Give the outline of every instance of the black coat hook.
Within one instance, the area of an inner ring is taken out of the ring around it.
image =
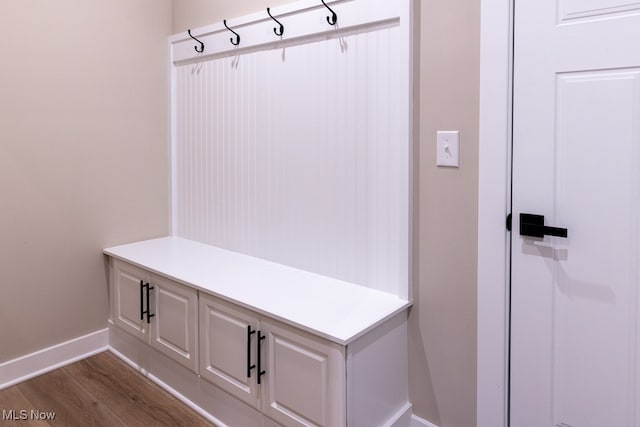
[[[192,30],[188,29],[188,35],[194,40],[200,44],[200,48],[199,50],[197,46],[194,46],[195,51],[199,53],[202,53],[204,50],[204,43],[199,40],[193,36],[192,37],[191,31]]]
[[[273,28],[274,33],[278,36],[282,36],[284,33],[284,27],[282,23],[281,23],[271,14],[270,9],[271,8],[267,8],[267,11],[269,15],[279,26],[279,32],[277,28]]]
[[[321,0],[323,4],[332,14],[332,16],[326,18],[329,25],[333,25],[332,26],[337,24],[338,17],[336,13],[326,4],[324,0]]]
[[[223,20],[224,26],[236,36],[236,39],[235,43],[233,38],[230,38],[230,42],[235,46],[236,46],[240,44],[240,35],[231,29],[227,24],[226,20],[227,19]]]

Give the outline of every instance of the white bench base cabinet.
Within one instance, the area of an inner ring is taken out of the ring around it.
[[[179,284],[126,263],[114,260],[112,264],[111,283],[111,318],[112,322],[184,366],[196,372],[198,351],[197,342],[197,330],[198,294],[196,290]],[[148,290],[149,299],[145,285],[153,288]]]
[[[388,316],[345,340],[322,330],[317,335],[309,325],[286,324],[278,314],[271,316],[259,307],[254,310],[242,301],[227,300],[217,293],[210,293],[172,274],[164,274],[156,265],[148,269],[137,260],[114,255],[118,250],[105,250],[110,257],[110,288],[111,302],[110,343],[115,352],[138,370],[219,425],[250,427],[295,426],[359,427],[384,426],[409,427],[411,410],[408,395],[407,306],[391,310]],[[355,303],[349,316],[358,316],[358,307]],[[140,289],[149,282],[149,300],[146,299],[147,288]],[[141,313],[148,310],[154,316],[149,318]]]
[[[204,378],[273,419],[285,425],[344,425],[345,379],[345,348],[339,345],[254,314],[247,310],[205,294],[200,293],[200,375]]]
[[[123,330],[110,323],[109,332],[110,345],[114,353],[143,375],[150,379],[219,426],[240,427],[276,427],[280,425],[252,407],[156,350],[152,348]],[[366,366],[366,358],[375,359],[374,351],[373,347],[367,352],[351,355],[350,367],[355,371],[346,377],[354,377],[347,385],[347,407],[349,411],[347,426],[354,427],[382,426],[387,427],[411,427],[411,406],[404,392],[388,398],[404,380],[399,369],[375,369],[375,372],[369,372],[372,366]],[[374,376],[399,374],[395,385],[387,384],[383,387],[374,389],[367,388],[369,383],[358,383],[357,376],[371,374],[370,378],[374,383],[381,381]],[[402,341],[401,336],[406,329],[406,320],[402,315],[394,322],[404,324],[385,337],[381,337],[383,341]],[[376,422],[370,420],[378,418],[381,412],[386,416],[385,421]],[[396,359],[400,359],[403,352],[399,347]],[[385,365],[401,361],[387,359]]]

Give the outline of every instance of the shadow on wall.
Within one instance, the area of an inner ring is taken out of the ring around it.
[[[425,351],[425,345],[420,332],[419,321],[418,297],[414,292],[414,305],[409,311],[408,344],[410,357],[409,358],[410,386],[410,401],[416,406],[416,396],[422,405],[427,404],[427,406],[414,407],[414,414],[424,417],[426,413],[429,414],[429,421],[437,425],[441,424],[440,414],[437,403],[428,361]]]
[[[440,425],[441,420],[430,370],[420,326],[420,284],[419,251],[420,246],[418,236],[420,236],[420,204],[418,198],[420,191],[420,116],[420,76],[421,64],[419,60],[414,60],[414,66],[413,135],[413,192],[414,196],[413,205],[413,222],[412,226],[413,242],[412,256],[414,261],[412,273],[413,305],[409,312],[408,330],[409,378],[409,385],[410,401],[415,405],[413,411],[418,416],[429,416],[431,422]],[[421,2],[417,1],[414,4],[414,58],[420,58],[421,48],[421,30],[420,26]]]

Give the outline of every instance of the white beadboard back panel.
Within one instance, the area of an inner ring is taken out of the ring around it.
[[[321,37],[300,43],[175,65],[173,71],[173,234],[182,237],[370,287],[408,299],[410,154],[408,64],[405,58],[407,39],[398,20],[382,22],[351,31],[335,38]]]

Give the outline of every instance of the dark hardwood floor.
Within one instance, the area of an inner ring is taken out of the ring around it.
[[[0,391],[0,426],[40,427],[53,426],[101,426],[108,427],[129,426],[134,427],[177,426],[212,427],[211,423],[170,395],[109,352],[105,352],[56,370],[4,390]],[[47,419],[51,413],[55,414],[55,418]]]

